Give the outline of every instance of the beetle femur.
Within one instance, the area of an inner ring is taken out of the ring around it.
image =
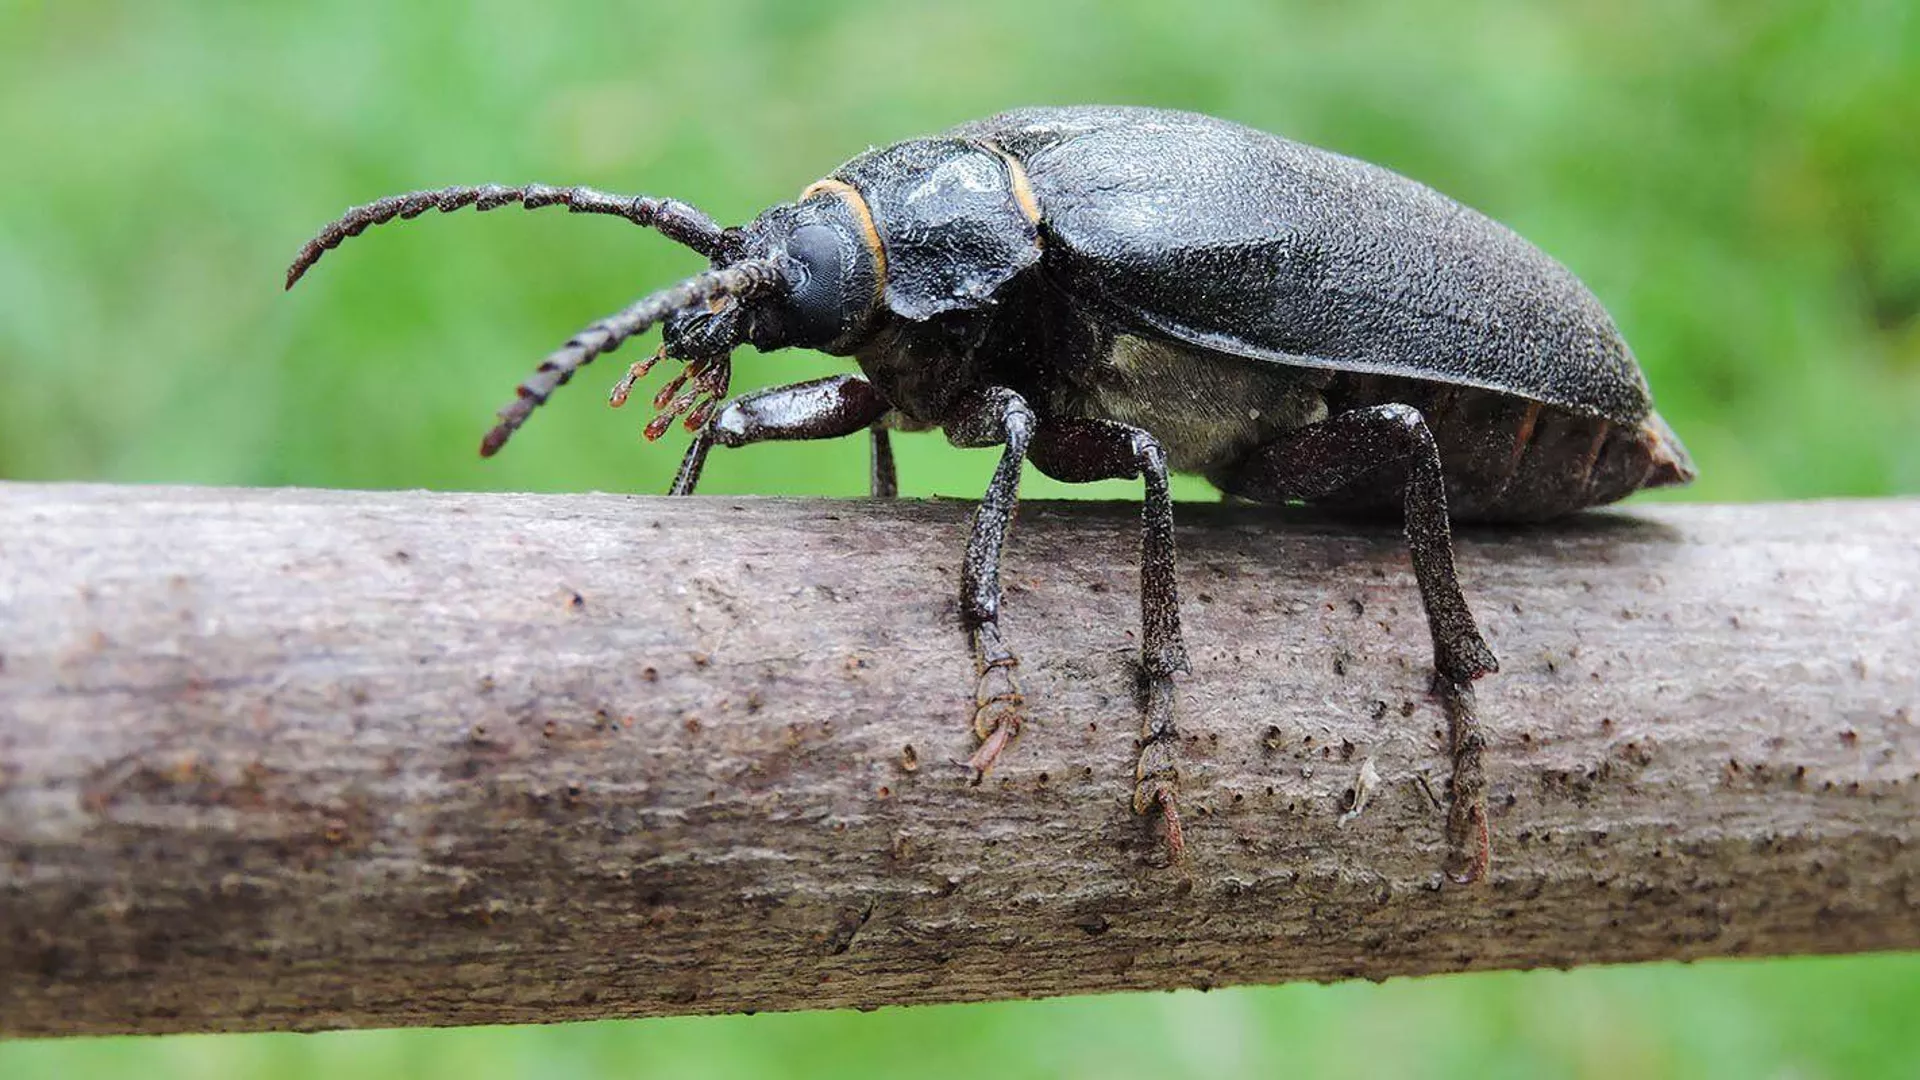
[[[450,212],[470,206],[481,212],[515,204],[530,210],[559,204],[576,213],[592,213],[623,217],[639,226],[655,228],[663,235],[711,259],[720,254],[724,230],[707,215],[682,201],[644,196],[616,196],[586,187],[555,187],[536,183],[517,187],[497,185],[449,187],[390,196],[350,209],[304,245],[287,271],[286,287],[290,289],[325,252],[372,226],[398,219],[411,219],[430,210]]]

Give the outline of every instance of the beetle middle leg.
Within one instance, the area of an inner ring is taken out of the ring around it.
[[[1002,456],[975,513],[963,564],[960,613],[972,639],[977,671],[973,727],[982,744],[968,763],[978,784],[1007,744],[1017,737],[1025,720],[1025,701],[1017,676],[1018,658],[1005,643],[999,627],[1000,566],[1005,540],[1015,512],[1020,474],[1036,422],[1030,407],[1016,392],[998,387],[971,395],[944,427],[950,443],[962,448],[1004,447]]]
[[[1134,812],[1144,814],[1158,810],[1164,820],[1169,855],[1176,863],[1184,855],[1184,841],[1178,809],[1176,703],[1175,675],[1190,671],[1181,630],[1174,550],[1174,523],[1165,450],[1148,432],[1131,426],[1097,419],[1066,419],[1045,422],[1035,435],[1031,459],[1045,474],[1069,484],[1140,477],[1144,484],[1141,551],[1142,671],[1146,706],[1133,800]]]
[[[850,436],[872,426],[892,408],[877,388],[857,375],[840,375],[746,394],[729,401],[695,434],[668,494],[692,495],[712,445],[736,447],[764,441],[787,440],[820,440]]]
[[[1454,876],[1468,882],[1483,877],[1491,855],[1481,758],[1484,742],[1475,713],[1472,680],[1497,670],[1496,659],[1479,632],[1457,581],[1440,457],[1433,437],[1419,411],[1407,405],[1389,404],[1345,412],[1295,430],[1253,452],[1247,460],[1216,480],[1226,490],[1263,501],[1314,500],[1363,487],[1399,492],[1404,503],[1405,532],[1432,639],[1436,671],[1434,688],[1448,714],[1453,759],[1448,834],[1461,867]]]

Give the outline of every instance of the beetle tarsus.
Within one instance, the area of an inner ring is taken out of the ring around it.
[[[1448,718],[1453,771],[1448,782],[1447,836],[1450,848],[1449,875],[1457,884],[1470,884],[1483,880],[1491,864],[1491,842],[1482,756],[1486,744],[1477,717],[1473,684],[1436,674],[1433,687]]]
[[[1149,811],[1157,810],[1162,826],[1169,866],[1177,866],[1184,862],[1186,857],[1186,846],[1182,821],[1178,808],[1177,785],[1169,781],[1155,785],[1149,793],[1148,807]]]
[[[1003,750],[1018,736],[1025,723],[1025,698],[1017,676],[1019,661],[1003,644],[996,624],[988,623],[977,629],[974,635],[979,671],[976,687],[972,727],[981,744],[967,764],[972,773],[971,784],[976,786],[982,782]]]

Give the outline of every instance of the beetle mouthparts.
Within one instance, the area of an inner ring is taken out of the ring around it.
[[[657,441],[676,419],[684,415],[686,430],[694,431],[705,425],[727,395],[730,386],[731,370],[730,353],[694,358],[657,392],[651,403],[657,414],[645,426],[643,433],[647,441]],[[615,385],[609,395],[609,404],[617,409],[626,403],[634,385],[648,374],[658,361],[666,356],[666,348],[663,344],[650,356],[634,363]]]
[[[481,456],[496,454],[525,420],[581,367],[655,325],[673,313],[720,298],[749,298],[784,286],[781,266],[769,259],[744,259],[700,274],[646,296],[625,309],[588,325],[542,361],[533,374],[519,384],[516,399],[498,412],[499,421],[482,440]],[[680,406],[680,399],[657,399],[656,406],[675,415],[700,403],[700,393],[717,386],[712,396],[724,395],[730,372],[724,353],[695,360],[702,378],[692,399]],[[625,379],[613,392],[617,404],[632,387]],[[648,431],[663,433],[672,416],[649,424]],[[696,372],[691,370],[672,386],[674,391]]]

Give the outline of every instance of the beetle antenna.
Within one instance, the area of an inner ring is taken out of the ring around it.
[[[721,253],[723,229],[710,217],[683,201],[642,196],[616,196],[587,187],[555,187],[538,183],[513,188],[499,185],[446,187],[391,196],[351,209],[324,228],[301,248],[287,272],[286,286],[289,290],[326,252],[374,225],[384,224],[397,218],[410,219],[434,209],[446,213],[470,206],[481,212],[515,204],[531,210],[554,205],[564,205],[572,212],[620,216],[640,226],[656,228],[661,234],[711,259]]]
[[[746,259],[693,277],[648,296],[617,313],[590,324],[543,360],[535,372],[518,386],[518,398],[499,411],[499,422],[485,436],[480,447],[482,456],[494,455],[540,404],[591,360],[618,347],[623,341],[641,333],[675,311],[727,297],[743,299],[766,293],[786,281],[779,261],[772,259]]]

